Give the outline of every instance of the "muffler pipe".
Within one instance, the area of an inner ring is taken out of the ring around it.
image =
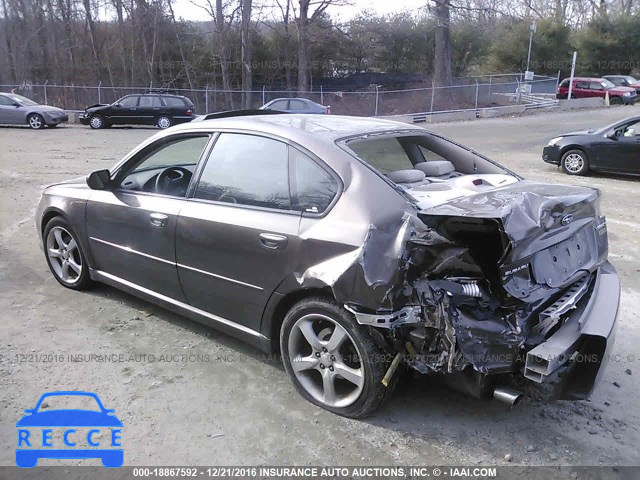
[[[514,407],[523,397],[523,393],[515,389],[508,387],[496,387],[493,392],[493,398],[500,401],[508,404]]]

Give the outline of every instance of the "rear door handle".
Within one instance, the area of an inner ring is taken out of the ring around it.
[[[288,241],[287,237],[281,235],[266,233],[261,233],[259,236],[261,244],[266,248],[273,249],[282,249],[286,247]]]
[[[149,216],[149,220],[152,225],[156,227],[165,227],[167,223],[168,219],[168,216],[164,214],[160,213],[151,213]]]

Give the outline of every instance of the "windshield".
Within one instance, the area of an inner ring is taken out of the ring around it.
[[[34,106],[38,105],[38,103],[34,101],[20,95],[14,94],[6,94],[8,97],[24,106]]]
[[[600,82],[601,85],[606,89],[616,88],[615,87],[615,86],[611,81],[604,79],[603,78]]]
[[[94,397],[86,395],[50,395],[45,397],[45,399],[39,407],[38,411],[49,410],[65,410],[69,409],[76,410],[80,410],[101,411],[101,408]]]

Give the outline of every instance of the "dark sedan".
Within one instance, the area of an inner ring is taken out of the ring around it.
[[[564,172],[570,175],[584,175],[592,171],[597,172],[636,175],[640,175],[640,116],[634,116],[598,129],[567,133],[551,139],[548,145],[544,147],[542,157],[545,162],[560,166]]]
[[[450,380],[451,386],[480,397],[493,397],[514,405],[522,395],[521,386],[525,383],[564,399],[587,399],[611,350],[620,294],[619,278],[607,258],[607,224],[599,209],[600,191],[591,188],[530,182],[480,154],[419,127],[385,120],[338,116],[278,114],[220,118],[179,126],[152,136],[111,169],[47,187],[36,210],[36,224],[49,268],[59,284],[78,291],[100,281],[161,305],[236,336],[268,352],[280,351],[286,372],[300,394],[313,403],[340,415],[360,417],[374,412],[395,387],[399,366]]]
[[[87,107],[84,112],[79,118],[81,123],[95,129],[107,128],[113,125],[155,125],[161,129],[165,129],[177,124],[189,122],[194,119],[194,106],[190,99],[183,96],[168,94],[141,94],[139,95],[128,95],[111,104],[100,104]]]

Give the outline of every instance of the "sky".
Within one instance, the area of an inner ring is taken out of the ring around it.
[[[417,13],[419,9],[427,4],[429,0],[352,0],[352,6],[336,7],[330,7],[327,12],[333,17],[347,20],[356,16],[363,11],[374,12],[380,14],[387,14],[410,10],[413,13]],[[202,20],[206,19],[206,13],[196,5],[206,5],[206,0],[176,0],[174,4],[175,13],[177,17],[181,17],[187,20]],[[264,3],[270,3],[269,0],[265,0]]]

